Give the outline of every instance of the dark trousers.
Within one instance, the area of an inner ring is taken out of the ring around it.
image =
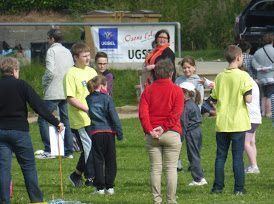
[[[59,111],[60,121],[65,124],[63,125],[67,128],[65,128],[64,142],[64,148],[65,156],[72,155],[73,153],[73,141],[70,126],[68,117],[67,102],[66,100],[45,100],[44,102],[50,112],[54,112],[57,108],[58,106]],[[45,120],[40,116],[39,116],[37,121],[39,126],[40,133],[44,147],[44,151],[47,152],[51,152],[50,146],[49,129],[49,125],[47,121]]]
[[[0,129],[0,204],[10,204],[10,188],[11,174],[12,152],[15,153],[17,160],[21,168],[24,178],[26,188],[31,202],[43,202],[43,195],[39,187],[38,183],[38,179],[36,169],[35,161],[31,139],[28,132],[24,131],[10,130],[6,130]]]
[[[234,187],[234,191],[243,191],[244,189],[244,182],[245,178],[244,171],[244,165],[243,156],[244,148],[245,132],[217,132],[216,135],[216,139],[217,147],[215,165],[215,178],[213,186],[214,191],[215,190],[222,190],[224,186],[224,166],[226,161],[230,143],[232,143],[232,150],[233,166],[234,178],[235,182]]]
[[[92,146],[87,160],[87,162],[85,162],[84,150],[80,137],[78,130],[74,129],[71,129],[72,133],[74,133],[76,137],[79,142],[80,148],[82,150],[76,167],[77,170],[84,173],[84,177],[88,179],[89,178],[94,178],[94,165],[92,153]],[[90,133],[90,127],[88,126],[89,127],[85,127],[85,129],[88,134],[90,138],[92,137]]]
[[[103,133],[97,133],[93,135],[92,134],[93,149],[92,147],[94,161],[95,173],[95,179],[94,183],[97,189],[100,190],[106,188],[106,189],[113,188],[117,170],[116,158],[115,137],[114,135],[110,133],[106,133],[102,132]]]
[[[201,165],[200,158],[200,151],[202,144],[202,135],[200,127],[199,127],[192,130],[188,131],[185,137],[186,141],[187,153],[188,159],[190,163],[190,168],[192,176],[194,180],[194,181],[198,182],[204,177],[203,172]]]

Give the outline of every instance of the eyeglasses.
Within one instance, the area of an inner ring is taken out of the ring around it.
[[[96,63],[99,65],[107,65],[109,63]]]

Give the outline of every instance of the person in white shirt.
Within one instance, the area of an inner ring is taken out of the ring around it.
[[[248,166],[245,170],[246,173],[253,173],[257,174],[261,172],[260,171],[257,165],[257,158],[256,160],[257,155],[256,142],[255,140],[256,132],[257,127],[262,123],[262,119],[260,109],[260,93],[259,88],[257,84],[253,79],[251,76],[250,79],[252,82],[252,102],[250,103],[246,103],[247,105],[248,110],[251,124],[251,129],[247,131],[246,130],[245,139],[245,151],[247,155],[249,162],[248,161]]]

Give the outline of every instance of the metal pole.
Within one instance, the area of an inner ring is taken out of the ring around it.
[[[94,23],[84,22],[86,23],[80,22],[0,22],[0,26],[52,26],[50,27],[57,26],[132,26],[157,25],[174,25],[177,29],[177,42],[178,56],[181,57],[181,26],[179,22],[167,22],[149,23],[151,22],[143,23]]]
[[[177,43],[178,49],[177,47],[178,51],[178,57],[181,58],[182,57],[181,54],[181,26],[179,22],[178,21],[176,28],[177,26]]]

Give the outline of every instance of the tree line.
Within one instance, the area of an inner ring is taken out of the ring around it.
[[[69,13],[74,16],[81,15],[91,10],[122,10],[126,11],[147,10],[151,10],[158,12],[162,15],[160,21],[167,22],[180,22],[182,27],[182,45],[183,49],[222,49],[229,43],[233,43],[233,27],[236,16],[239,14],[250,1],[251,0],[166,0],[94,0],[0,0],[0,10],[1,14],[15,15],[33,11],[50,10]]]

